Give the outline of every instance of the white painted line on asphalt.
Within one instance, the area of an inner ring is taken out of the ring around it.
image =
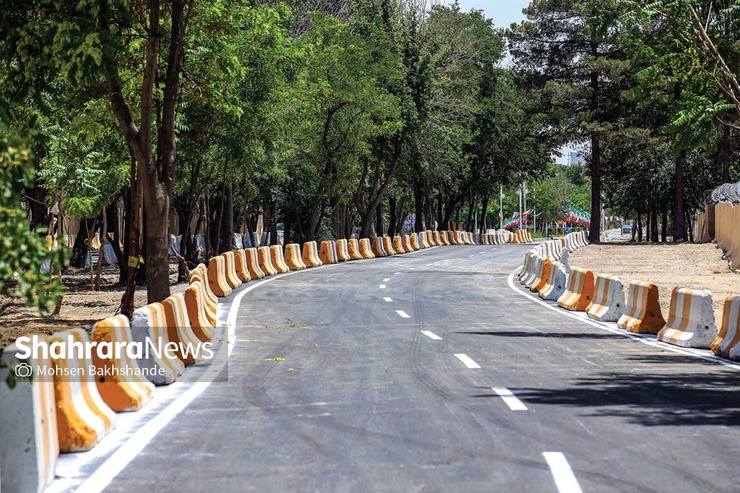
[[[405,311],[401,310],[396,310],[396,313],[403,318],[411,318]]]
[[[514,291],[522,296],[543,306],[555,312],[575,319],[616,335],[630,339],[634,341],[638,341],[651,347],[693,357],[707,361],[717,363],[740,371],[740,364],[711,355],[700,353],[701,350],[689,348],[683,348],[662,342],[657,340],[654,335],[648,334],[643,335],[632,333],[617,327],[614,323],[598,322],[591,319],[583,312],[572,312],[549,304],[528,292],[524,292],[516,287],[513,282],[514,274],[509,274],[508,283],[510,288]]]
[[[469,255],[469,258],[472,258],[476,255],[472,254],[474,255]]]
[[[394,275],[398,275],[402,273],[400,272],[394,272]]]
[[[426,266],[430,266],[434,264],[432,263],[427,263]]]
[[[441,340],[443,339],[430,331],[423,330],[421,333],[433,340]]]
[[[528,409],[509,389],[503,387],[499,388],[493,388],[491,389],[499,395],[512,411],[523,411]]]
[[[390,281],[390,278],[387,278],[383,279],[383,283],[384,282]]]
[[[480,369],[481,367],[473,360],[468,356],[465,354],[455,354],[455,358],[456,357],[468,367],[466,368],[473,369]]]
[[[383,297],[384,301],[388,302],[392,302],[393,300],[389,297],[384,297],[384,299]]]
[[[487,252],[481,252],[478,254],[482,255],[486,253]]]
[[[583,493],[574,474],[564,455],[559,452],[543,452],[543,455],[548,464],[558,489],[559,493]]]
[[[379,289],[386,289],[386,285],[384,284],[380,284],[379,287]]]

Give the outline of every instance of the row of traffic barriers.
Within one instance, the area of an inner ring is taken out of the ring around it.
[[[633,333],[654,334],[657,340],[677,346],[711,350],[715,355],[728,359],[740,360],[740,295],[731,295],[726,298],[720,328],[716,327],[712,296],[710,291],[675,287],[672,291],[668,319],[664,319],[659,303],[659,290],[655,284],[635,280],[629,283],[625,299],[624,282],[619,277],[596,273],[577,267],[570,268],[559,261],[566,250],[570,252],[587,244],[583,233],[572,233],[564,238],[540,244],[526,252],[523,266],[519,274],[520,282],[543,299],[556,302],[560,307],[568,310],[585,312],[589,318],[604,322],[615,322],[619,328]]]
[[[403,254],[435,246],[477,244],[495,245],[513,242],[517,236],[507,231],[498,231],[482,235],[459,231],[425,231],[417,234],[387,237],[314,242],[259,247],[227,252],[209,259],[208,266],[200,264],[191,272],[188,286],[184,292],[173,294],[161,302],[151,303],[134,311],[131,320],[121,314],[96,322],[91,331],[77,328],[48,335],[29,336],[31,343],[41,353],[26,359],[27,345],[19,340],[3,350],[0,365],[0,482],[0,489],[5,493],[43,491],[53,479],[59,453],[87,451],[94,447],[115,427],[117,413],[138,411],[154,397],[155,387],[171,384],[189,375],[188,367],[205,362],[218,333],[217,310],[219,299],[228,296],[242,284],[268,276],[329,264]],[[85,351],[87,347],[113,348],[103,354],[96,349]],[[32,376],[21,372],[27,366],[32,369]],[[128,347],[145,349],[129,353]],[[15,381],[14,389],[6,381]]]

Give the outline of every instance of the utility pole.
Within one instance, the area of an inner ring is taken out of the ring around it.
[[[501,183],[500,188],[500,210],[499,214],[500,224],[499,229],[503,229],[503,200],[505,196],[503,192],[503,186]]]
[[[527,203],[526,199],[528,190],[527,191],[526,185],[526,181],[523,181],[522,183],[523,207],[523,211],[525,215],[527,211]],[[525,220],[524,227],[527,228],[526,219]]]

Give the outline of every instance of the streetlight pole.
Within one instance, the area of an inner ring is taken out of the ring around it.
[[[503,186],[504,185],[500,184],[500,211],[499,213],[500,225],[499,229],[503,229],[503,200],[505,196],[503,192]]]

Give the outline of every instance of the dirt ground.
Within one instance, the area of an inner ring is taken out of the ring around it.
[[[599,273],[621,276],[625,284],[625,296],[628,283],[633,280],[647,281],[656,284],[659,288],[659,298],[664,318],[668,317],[671,292],[675,286],[697,289],[706,289],[712,292],[713,296],[716,324],[719,329],[722,318],[724,300],[729,294],[740,295],[740,275],[729,270],[727,261],[722,260],[723,251],[713,244],[658,244],[615,243],[611,244],[590,245],[576,251],[570,255],[570,265],[584,267]]]
[[[94,323],[107,317],[115,315],[121,301],[123,288],[118,286],[119,270],[117,266],[105,266],[101,275],[101,291],[90,291],[90,277],[89,270],[71,268],[64,274],[65,294],[59,316],[41,317],[35,308],[24,306],[20,301],[0,296],[0,335],[2,339],[0,347],[5,347],[14,341],[19,336],[30,333],[42,333],[47,334],[76,327],[91,328]],[[184,291],[187,285],[183,283],[176,284],[177,276],[177,264],[170,263],[170,273],[171,289],[173,293]],[[146,287],[137,287],[134,304],[137,308],[146,305]]]

